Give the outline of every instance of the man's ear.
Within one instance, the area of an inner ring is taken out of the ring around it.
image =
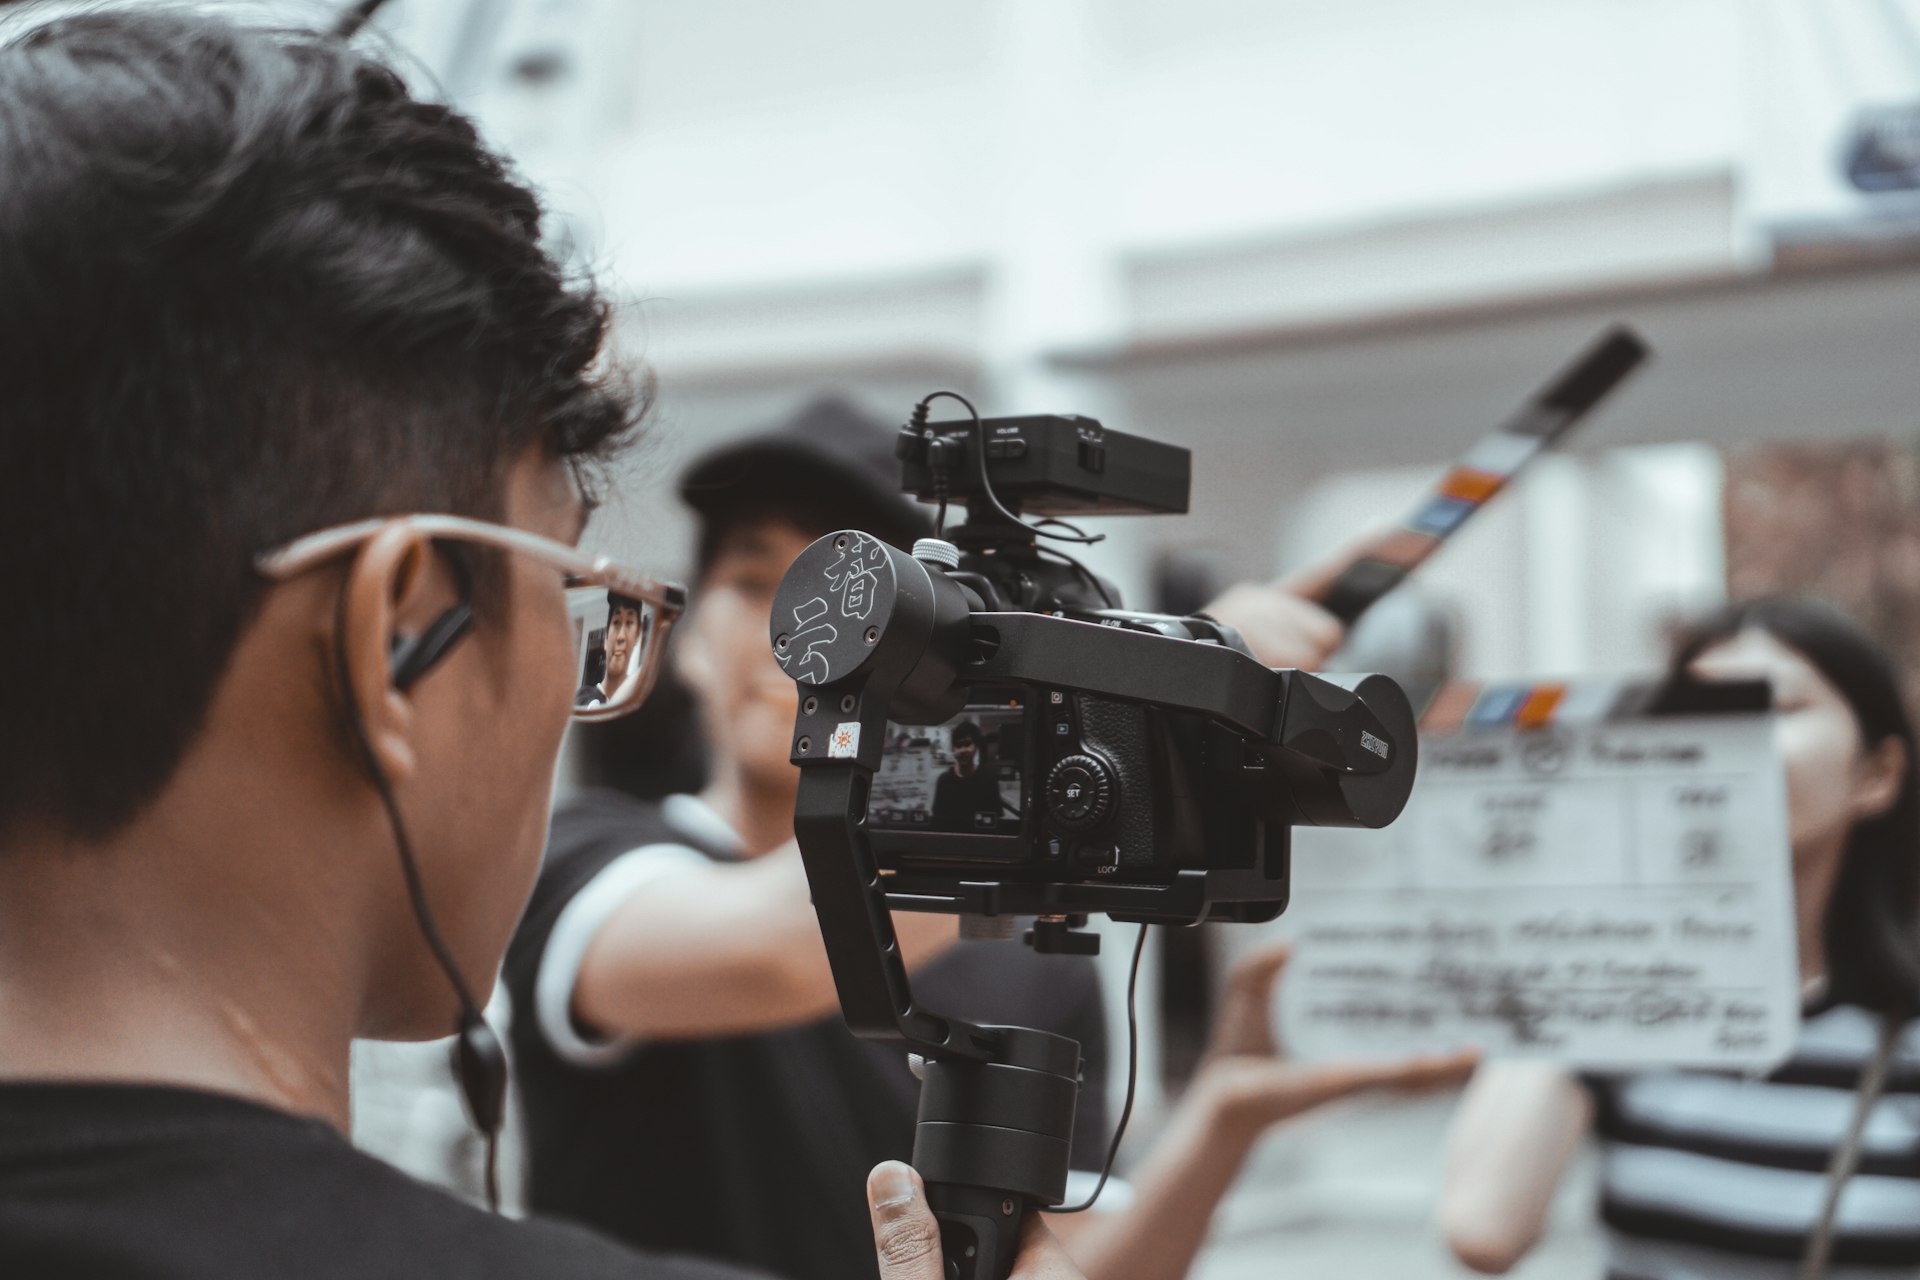
[[[428,589],[431,554],[427,540],[407,526],[394,523],[369,540],[354,559],[346,582],[338,638],[348,693],[356,705],[373,760],[391,782],[398,784],[411,776],[417,765],[414,707],[411,698],[394,684],[390,658],[403,631],[401,620],[420,611],[420,598]]]
[[[1904,740],[1897,736],[1889,736],[1863,754],[1854,789],[1854,810],[1857,821],[1879,817],[1891,810],[1900,799],[1909,771],[1908,751]]]

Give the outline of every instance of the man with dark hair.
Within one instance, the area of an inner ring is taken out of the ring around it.
[[[395,74],[332,39],[245,31],[190,11],[86,11],[0,44],[0,380],[8,416],[0,438],[0,628],[11,676],[0,687],[0,1267],[5,1276],[719,1276],[714,1267],[631,1254],[578,1229],[491,1217],[353,1150],[344,1138],[352,1038],[427,1039],[458,1029],[469,1101],[487,1118],[505,1081],[471,993],[486,990],[538,864],[556,755],[578,679],[568,579],[642,598],[670,619],[680,591],[574,550],[591,505],[583,480],[635,425],[640,400],[596,373],[607,309],[592,291],[570,285],[539,244],[540,207],[456,112],[411,98]],[[888,1165],[869,1182],[873,1219],[891,1280],[939,1275],[938,1235],[912,1172]],[[140,663],[98,663],[109,610],[144,618]],[[1067,1274],[1038,1235],[1023,1256],[1023,1276]]]
[[[634,659],[647,638],[643,633],[643,602],[610,591],[607,596],[608,615],[602,638],[601,673],[597,679],[583,685],[576,695],[575,706],[582,707],[603,705],[617,698],[631,671]]]
[[[949,730],[948,745],[953,758],[951,766],[936,777],[930,825],[939,831],[961,833],[994,828],[1005,808],[997,779],[983,765],[984,740],[979,726],[971,721],[963,721]]]

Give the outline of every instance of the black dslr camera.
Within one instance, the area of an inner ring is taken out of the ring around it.
[[[917,1007],[893,935],[890,910],[942,911],[975,918],[1037,917],[1030,939],[1042,949],[1090,951],[1097,938],[1074,932],[1090,912],[1139,923],[1271,919],[1286,906],[1291,825],[1385,826],[1401,812],[1412,787],[1417,753],[1413,712],[1400,688],[1384,676],[1325,677],[1262,666],[1232,629],[1204,615],[1174,617],[1125,611],[1109,585],[1048,544],[1063,516],[1186,511],[1189,452],[1110,430],[1085,417],[1031,417],[928,424],[928,397],[900,437],[904,489],[931,503],[966,506],[965,522],[908,553],[854,529],[820,538],[792,564],[776,595],[771,626],[775,655],[801,692],[791,758],[802,769],[795,828],[845,1015],[857,1035],[900,1045],[926,1060],[914,1158],[941,1223],[950,1277],[1002,1280],[1026,1214],[1063,1198],[1080,1055],[1074,1041],[1030,1029],[973,1025]]]
[[[946,424],[903,433],[904,488],[926,501],[965,501],[969,516],[945,547],[931,540],[916,550],[923,570],[959,587],[970,617],[956,680],[927,703],[897,698],[868,798],[868,841],[899,905],[983,915],[1105,912],[1118,918],[1180,922],[1271,919],[1287,903],[1288,827],[1299,824],[1381,827],[1398,815],[1414,777],[1412,720],[1393,684],[1382,677],[1326,678],[1259,668],[1234,630],[1206,616],[1176,617],[1126,612],[1111,587],[1041,542],[1045,534],[1017,516],[1185,512],[1191,459],[1187,450],[1105,429],[1086,417],[1024,417],[982,423],[985,469],[973,464],[970,427]],[[858,563],[883,576],[895,568],[873,540],[849,532],[832,538],[826,582]],[[788,633],[787,670],[800,678],[809,653]],[[1043,928],[1034,939],[1043,950],[1063,940]]]

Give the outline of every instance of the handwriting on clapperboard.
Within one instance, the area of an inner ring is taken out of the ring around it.
[[[1479,851],[1486,862],[1497,864],[1533,857],[1538,847],[1537,824],[1549,805],[1547,793],[1538,787],[1521,790],[1496,792],[1482,797],[1480,805],[1488,820],[1485,837]]]

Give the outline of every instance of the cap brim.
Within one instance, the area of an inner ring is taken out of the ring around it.
[[[794,494],[848,508],[848,528],[878,519],[901,531],[920,530],[931,525],[931,512],[909,496],[837,456],[799,440],[762,437],[719,448],[697,459],[679,481],[681,499],[704,518],[763,494]]]

